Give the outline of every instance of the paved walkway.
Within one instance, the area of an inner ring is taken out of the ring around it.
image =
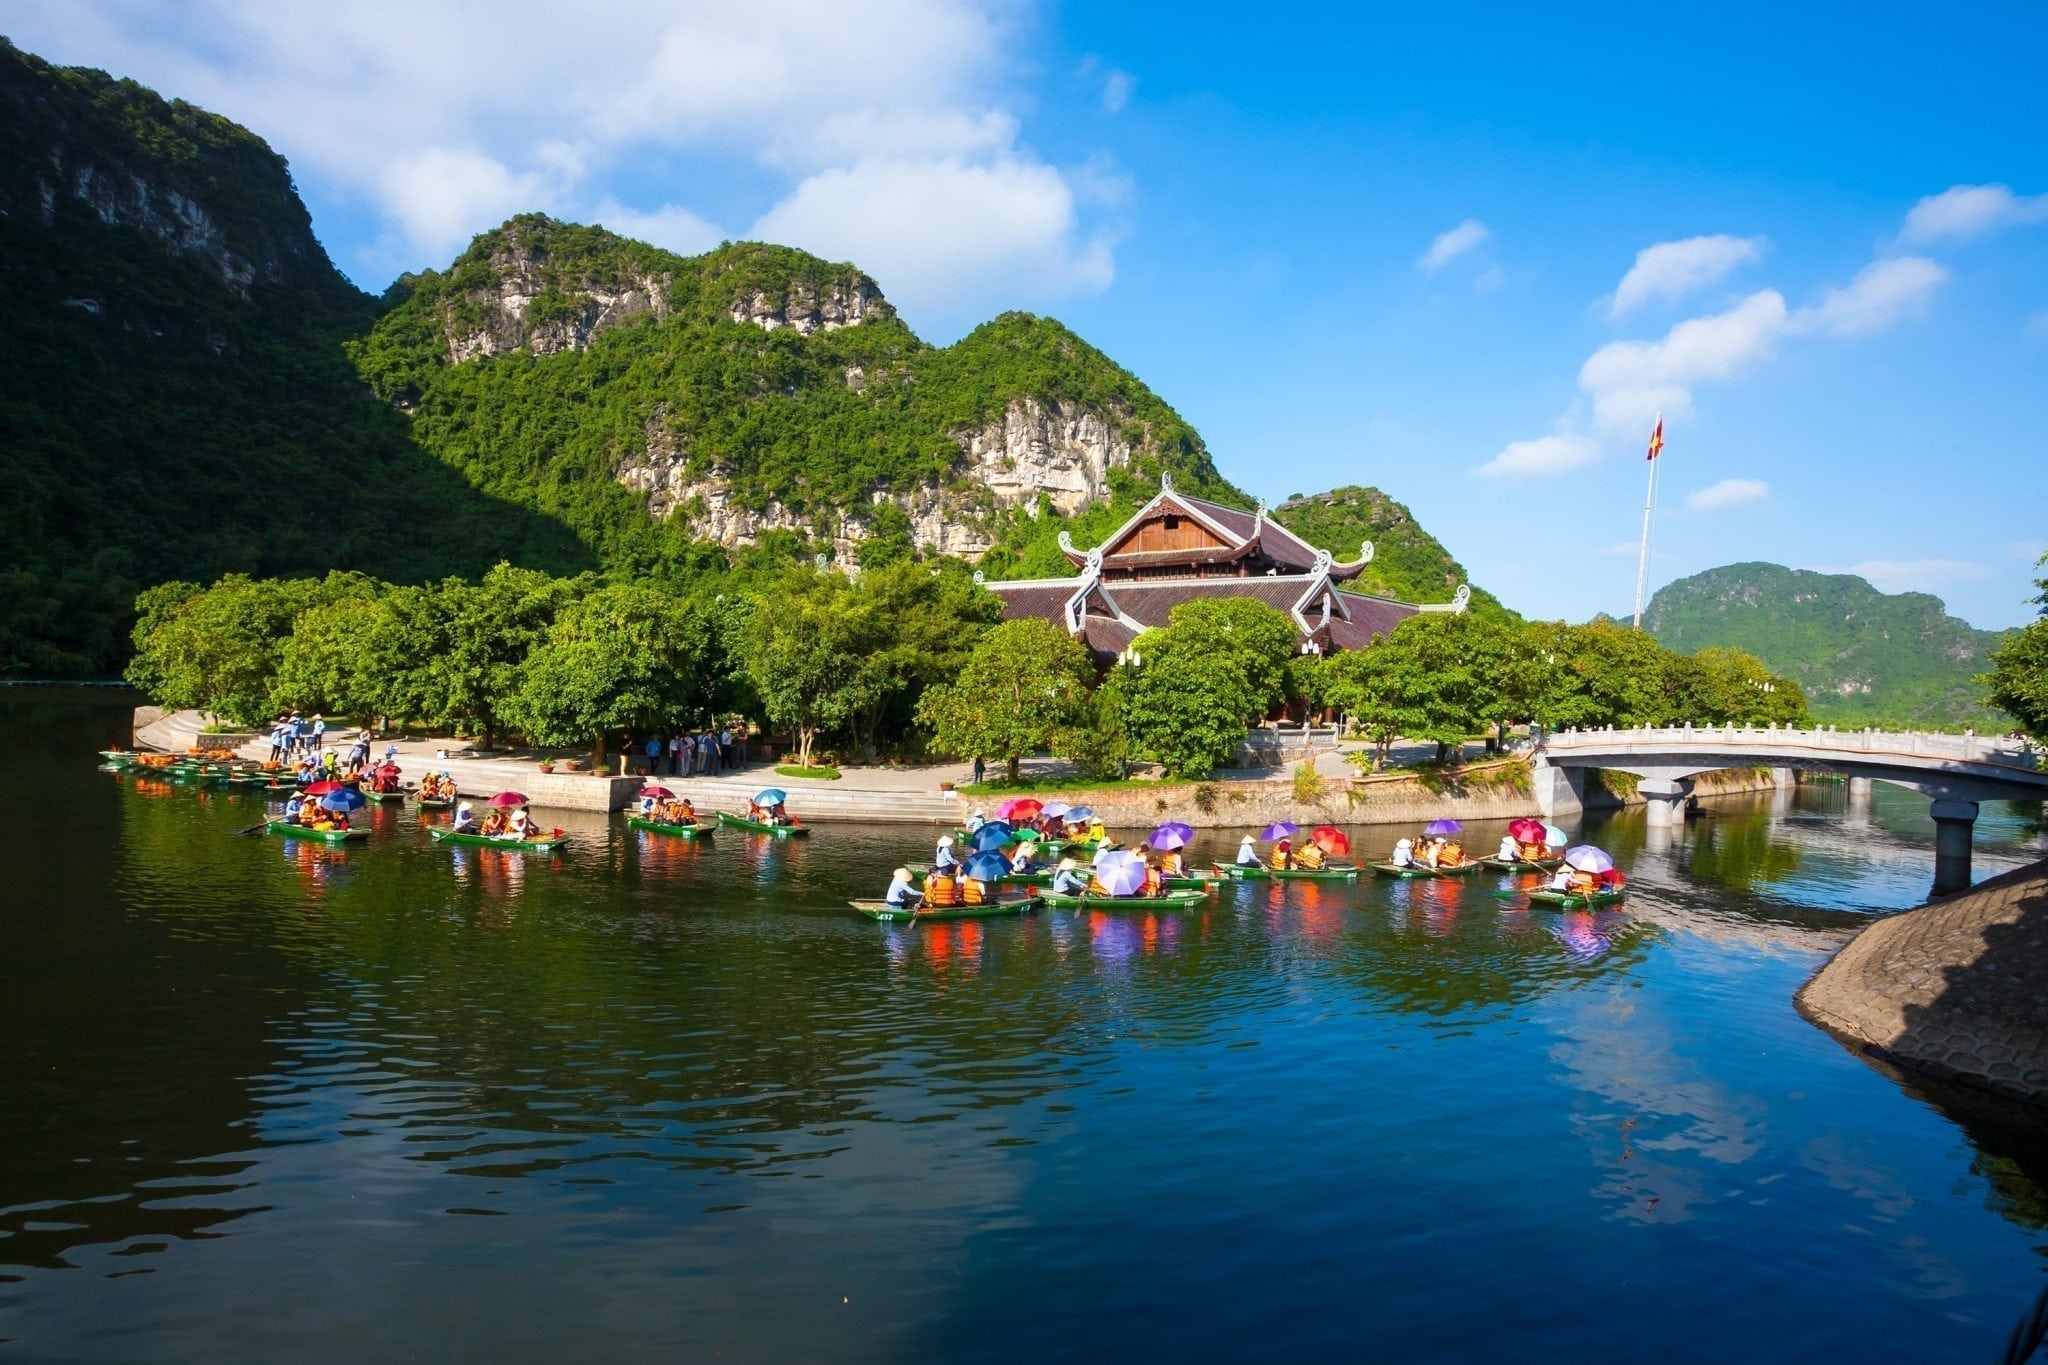
[[[1870,925],[1799,991],[1798,1005],[1810,1019],[1850,1045],[1897,1065],[1996,1091],[2035,1103],[2048,1104],[2048,860],[1989,880],[1970,890]]]

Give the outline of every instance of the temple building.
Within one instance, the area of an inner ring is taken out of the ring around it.
[[[1372,560],[1373,546],[1367,541],[1355,561],[1337,562],[1328,551],[1315,549],[1266,516],[1264,503],[1250,513],[1180,494],[1164,476],[1160,492],[1099,546],[1082,552],[1063,531],[1058,543],[1079,572],[1068,578],[986,582],[1003,601],[1005,619],[1036,617],[1057,623],[1085,642],[1100,661],[1116,660],[1146,628],[1166,625],[1173,606],[1201,598],[1253,598],[1290,615],[1299,629],[1302,654],[1361,649],[1418,611],[1464,611],[1470,588],[1461,586],[1449,604],[1417,605],[1348,590],[1340,586],[1356,578]]]

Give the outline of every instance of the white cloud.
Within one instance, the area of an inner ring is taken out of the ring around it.
[[[1484,224],[1476,219],[1468,219],[1457,226],[1438,235],[1417,263],[1419,269],[1432,274],[1451,260],[1472,250],[1488,240],[1490,233]]]
[[[1768,495],[1768,485],[1764,481],[1744,478],[1729,478],[1689,494],[1685,499],[1686,509],[1698,511],[1722,510],[1762,499]]]
[[[593,207],[594,220],[609,230],[683,255],[700,254],[733,236],[688,209],[678,205],[667,204],[650,211],[635,210],[619,203],[616,199],[606,198]]]
[[[1922,257],[1902,257],[1876,261],[1863,269],[1848,286],[1826,289],[1820,304],[1804,309],[1787,321],[1792,332],[1817,332],[1835,336],[1858,336],[1888,329],[1900,320],[1921,310],[1934,290],[1948,279],[1948,272],[1937,263]]]
[[[1135,78],[1129,73],[1119,69],[1112,69],[1106,75],[1102,97],[1102,106],[1105,112],[1112,114],[1120,113],[1126,106],[1135,88]]]
[[[1556,474],[1595,460],[1600,456],[1596,443],[1584,437],[1566,433],[1558,433],[1532,440],[1511,442],[1491,460],[1478,468],[1477,473],[1490,477]]]
[[[1678,323],[1657,341],[1617,341],[1601,347],[1581,366],[1580,388],[1593,399],[1595,427],[1610,435],[1639,434],[1646,437],[1658,411],[1681,417],[1691,412],[1691,386],[1703,380],[1724,380],[1739,374],[1769,354],[1789,315],[1783,297],[1773,289],[1756,292],[1723,312]]]
[[[1744,238],[1718,234],[1655,244],[1638,252],[1634,263],[1615,290],[1609,310],[1610,317],[1618,317],[1643,304],[1655,301],[1670,302],[1717,282],[1737,268],[1760,259],[1766,242],[1762,237]]]
[[[1059,173],[1041,163],[1005,158],[986,165],[957,161],[876,159],[816,173],[754,225],[749,236],[791,244],[827,257],[860,262],[909,308],[962,309],[995,292],[1021,303],[1035,302],[1032,296],[1101,291],[1115,276],[1110,242],[1102,236],[1080,241],[1073,192]]]
[[[2012,226],[2048,221],[2048,194],[2021,197],[2004,184],[1958,185],[1918,201],[1906,216],[1901,236],[1914,243],[1970,239],[1985,236]]]
[[[550,0],[495,0],[485,24],[467,7],[389,0],[208,0],[190,5],[136,6],[129,0],[20,0],[9,9],[9,36],[52,60],[105,67],[244,122],[288,157],[317,214],[367,209],[383,222],[379,244],[349,262],[368,274],[444,264],[453,247],[518,210],[539,209],[685,243],[704,240],[716,221],[807,221],[822,186],[858,181],[863,222],[878,237],[887,218],[909,239],[930,242],[922,200],[878,201],[888,184],[910,195],[979,184],[1026,213],[1030,231],[1010,231],[940,195],[949,219],[994,226],[1009,254],[986,245],[862,260],[892,296],[960,296],[962,270],[979,270],[987,298],[1008,305],[1010,291],[1043,303],[1064,290],[1100,288],[1112,274],[1116,208],[1074,185],[1030,149],[1019,117],[1034,106],[1016,36],[1026,12],[1010,0],[752,0],[615,0],[566,13]],[[1127,75],[1104,76],[1105,106],[1132,93]],[[724,200],[703,195],[703,184],[738,185]],[[1048,242],[1046,204],[1067,235]],[[922,165],[923,176],[885,175],[876,169]]]
[[[1953,583],[1980,580],[1990,576],[1991,570],[1979,562],[1931,558],[1914,560],[1867,560],[1845,567],[1812,566],[1817,572],[1860,576],[1882,591],[1892,593],[1912,591],[1931,592]]]

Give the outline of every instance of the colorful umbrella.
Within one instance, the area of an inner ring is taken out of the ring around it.
[[[1424,828],[1423,833],[1431,837],[1446,836],[1462,832],[1462,823],[1454,819],[1440,819],[1429,822]]]
[[[308,785],[305,789],[306,795],[321,796],[344,789],[346,784],[332,780],[323,780]]]
[[[488,804],[493,807],[510,809],[529,805],[529,798],[524,794],[513,791],[504,791],[492,797]]]
[[[1545,824],[1541,821],[1527,816],[1509,821],[1507,828],[1508,834],[1518,842],[1543,843],[1545,838]]]
[[[320,805],[329,811],[344,812],[359,809],[367,804],[366,798],[354,788],[342,786],[320,797]]]
[[[1003,879],[1009,872],[1008,863],[1000,854],[986,851],[972,855],[964,865],[964,875],[977,880],[992,881]]]
[[[1543,828],[1543,842],[1547,847],[1556,848],[1565,846],[1568,841],[1568,837],[1562,829],[1553,824],[1546,823]]]
[[[1564,856],[1567,864],[1577,870],[1596,875],[1613,869],[1615,865],[1612,857],[1604,851],[1592,845],[1578,845],[1567,850]]]
[[[1080,806],[1069,809],[1066,813],[1064,818],[1071,823],[1085,822],[1095,816],[1092,807]]]
[[[1072,809],[1067,803],[1056,801],[1044,804],[1039,814],[1054,817],[1066,817]]]
[[[672,799],[674,795],[671,789],[661,786],[650,785],[642,788],[638,795],[645,797],[654,797],[662,799]]]
[[[1348,855],[1351,851],[1351,845],[1347,835],[1337,828],[1326,825],[1315,828],[1310,835],[1312,842],[1326,853],[1335,856]]]
[[[779,789],[765,789],[756,795],[753,802],[760,806],[775,806],[783,804],[787,798],[786,792]]]
[[[1290,837],[1299,832],[1300,827],[1295,823],[1287,821],[1280,821],[1266,826],[1259,836],[1262,841],[1273,841]]]
[[[1096,878],[1112,896],[1132,896],[1142,889],[1146,880],[1146,868],[1135,855],[1118,850],[1105,860],[1098,859],[1095,870]]]
[[[1168,821],[1157,827],[1160,831],[1170,831],[1178,834],[1185,840],[1192,841],[1194,834],[1193,828],[1186,823],[1174,821]]]
[[[1188,838],[1171,825],[1163,825],[1152,832],[1149,841],[1151,847],[1163,851],[1183,848],[1189,842]]]
[[[982,826],[971,835],[969,841],[972,848],[978,851],[991,851],[1002,848],[1010,839],[1012,832],[1009,827],[998,822],[991,822]]]
[[[1001,803],[996,809],[997,818],[1003,820],[1029,820],[1036,817],[1043,809],[1043,803],[1035,798],[1024,797],[1022,798],[1011,798]]]

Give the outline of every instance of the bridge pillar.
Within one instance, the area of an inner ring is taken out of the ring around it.
[[[1867,777],[1851,776],[1847,778],[1846,787],[1848,806],[1852,812],[1867,812],[1871,804],[1873,785],[1873,779]]]
[[[1791,808],[1796,779],[1794,770],[1789,767],[1772,767],[1770,771],[1773,787],[1770,802],[1771,813],[1775,815],[1787,813]]]
[[[1694,784],[1688,779],[1644,779],[1639,783],[1638,792],[1646,801],[1648,826],[1652,828],[1683,827],[1685,802]]]
[[[1539,757],[1532,765],[1533,794],[1538,811],[1548,819],[1579,815],[1583,809],[1583,769],[1558,767]]]
[[[1943,896],[1967,889],[1971,883],[1973,826],[1979,812],[1979,802],[1966,800],[1939,799],[1932,801],[1931,814],[1936,826],[1936,862],[1933,895]]]

